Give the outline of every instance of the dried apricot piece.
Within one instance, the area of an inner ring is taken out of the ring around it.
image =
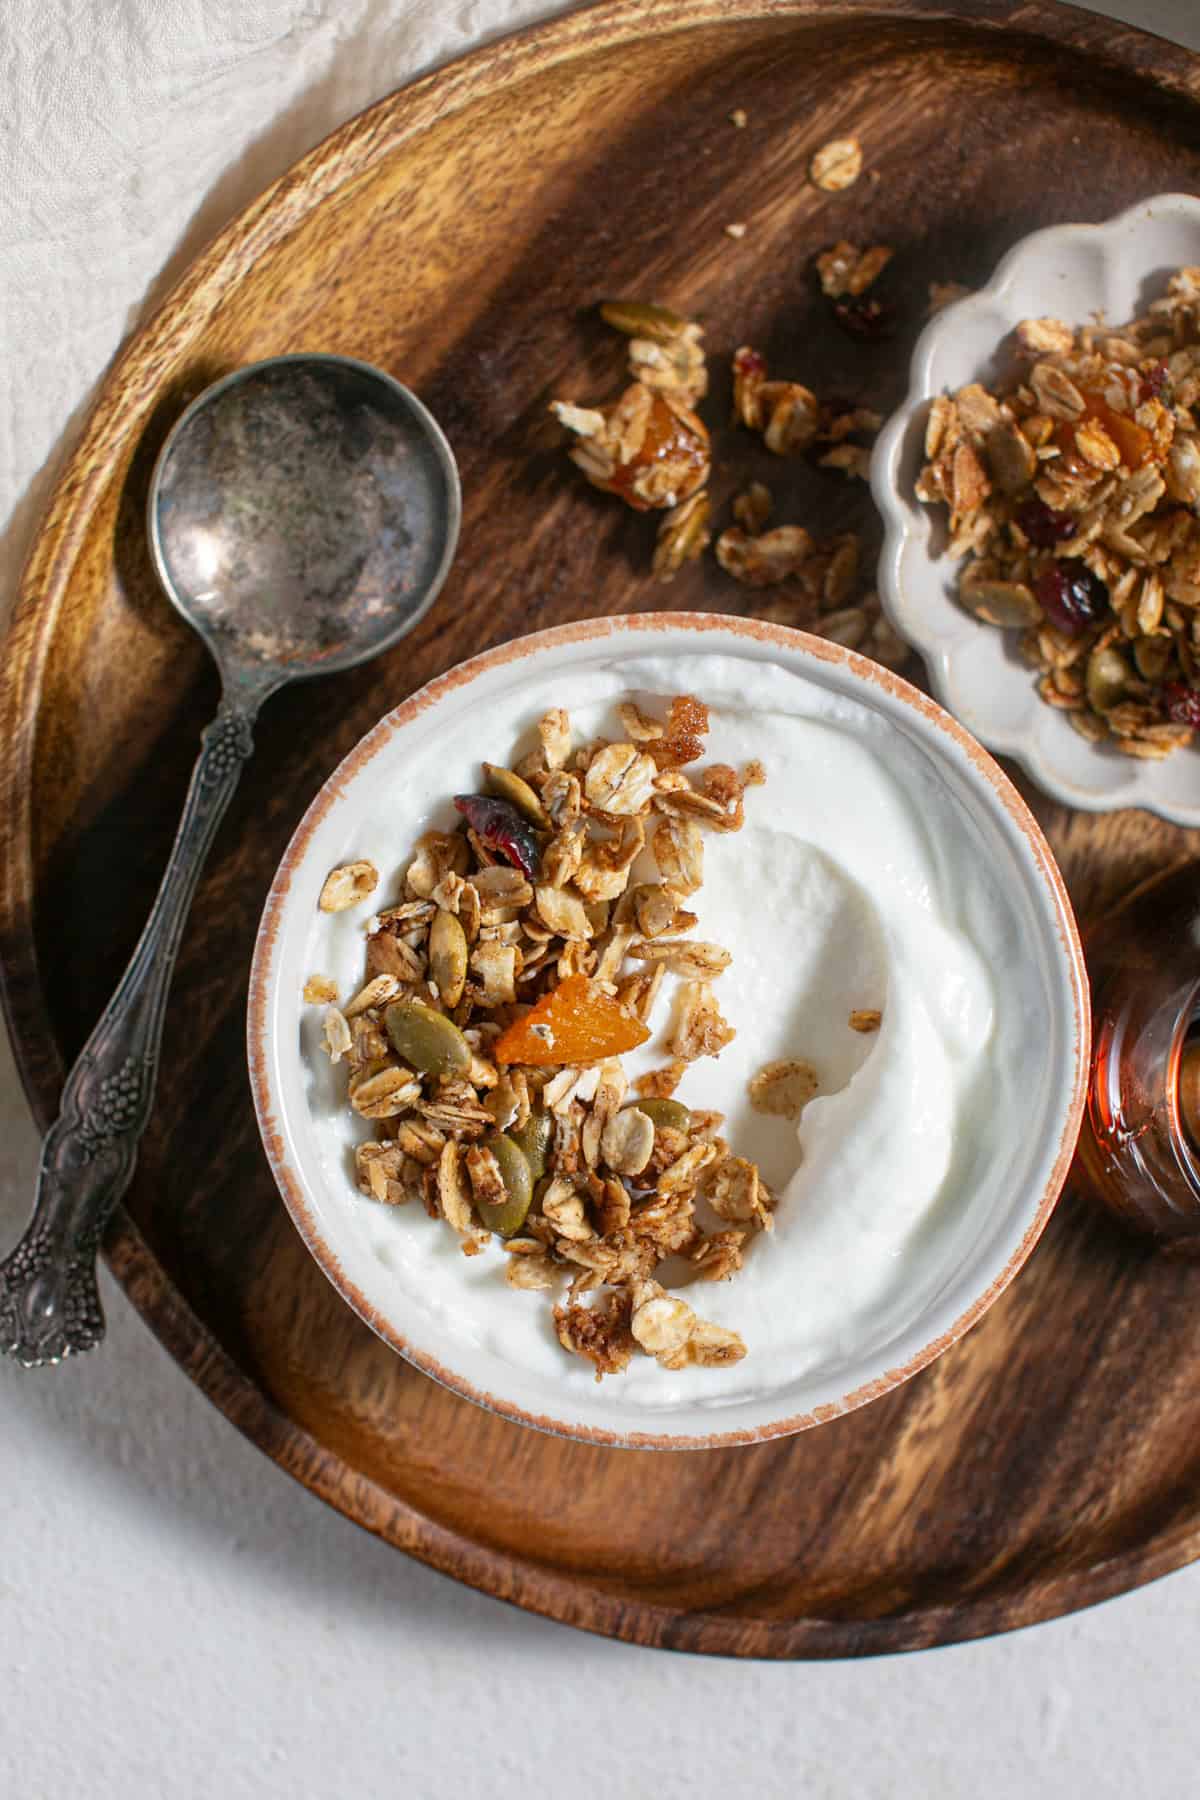
[[[577,1065],[617,1056],[645,1042],[651,1033],[631,1011],[582,974],[567,977],[545,996],[525,1016],[508,1027],[492,1047],[492,1055],[497,1064],[551,1065],[564,1064]]]

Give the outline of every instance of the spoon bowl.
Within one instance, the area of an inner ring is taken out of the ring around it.
[[[434,418],[413,394],[384,372],[349,358],[315,353],[282,356],[235,371],[206,389],[177,420],[157,459],[148,497],[148,530],[154,564],[170,600],[204,638],[222,667],[233,664],[288,680],[345,669],[385,650],[414,627],[435,599],[453,558],[462,507],[453,454]]]

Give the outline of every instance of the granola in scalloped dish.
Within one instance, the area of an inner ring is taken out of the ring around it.
[[[1020,631],[1020,653],[1040,674],[1037,691],[1046,703],[1064,711],[1080,735],[1141,759],[1159,759],[1190,743],[1200,720],[1200,345],[1200,268],[1178,270],[1143,315],[1116,329],[1097,322],[1077,328],[1051,317],[1025,320],[1014,334],[1019,361],[1012,380],[992,392],[977,382],[933,401],[917,498],[949,508],[949,554],[965,563],[958,580],[958,599],[975,617],[996,627]]]

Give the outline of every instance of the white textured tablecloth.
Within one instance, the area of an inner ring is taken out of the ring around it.
[[[1200,1569],[1085,1614],[995,1641],[869,1664],[768,1666],[677,1658],[588,1638],[500,1606],[409,1562],[320,1505],[239,1437],[182,1377],[106,1280],[110,1333],[103,1351],[60,1370],[28,1374],[0,1365],[2,1520],[0,1567],[0,1800],[267,1800],[359,1795],[508,1800],[559,1782],[612,1799],[735,1796],[897,1800],[1173,1799],[1199,1793],[1193,1672],[1200,1660]],[[516,0],[0,0],[0,589],[6,604],[54,469],[104,368],[126,334],[207,238],[279,171],[342,119],[432,62],[558,7]],[[23,1223],[35,1165],[35,1140],[5,1046],[0,1048],[0,1244]],[[1129,0],[1099,9],[1200,47],[1200,0]]]

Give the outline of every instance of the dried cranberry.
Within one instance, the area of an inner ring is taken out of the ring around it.
[[[889,302],[865,294],[838,299],[834,304],[834,314],[840,326],[852,336],[860,339],[880,341],[894,337],[896,326],[896,307]]]
[[[1163,692],[1168,717],[1174,722],[1200,728],[1200,691],[1184,682],[1177,681],[1164,685]]]
[[[535,875],[540,855],[538,840],[532,827],[509,802],[484,795],[460,795],[454,797],[453,805],[462,814],[485,847],[497,852],[530,879]]]
[[[1072,515],[1052,509],[1037,496],[1022,503],[1015,511],[1014,520],[1030,543],[1039,548],[1052,549],[1056,544],[1073,536],[1078,524]]]
[[[1068,635],[1074,635],[1103,616],[1109,601],[1107,585],[1084,563],[1076,558],[1049,563],[1039,572],[1035,584],[1036,597],[1051,624]]]
[[[1141,373],[1140,384],[1140,399],[1144,401],[1153,398],[1166,405],[1171,404],[1172,384],[1169,368],[1166,363],[1161,361]]]
[[[766,359],[757,351],[749,347],[742,347],[736,351],[733,360],[734,374],[743,377],[766,377],[767,367]]]

